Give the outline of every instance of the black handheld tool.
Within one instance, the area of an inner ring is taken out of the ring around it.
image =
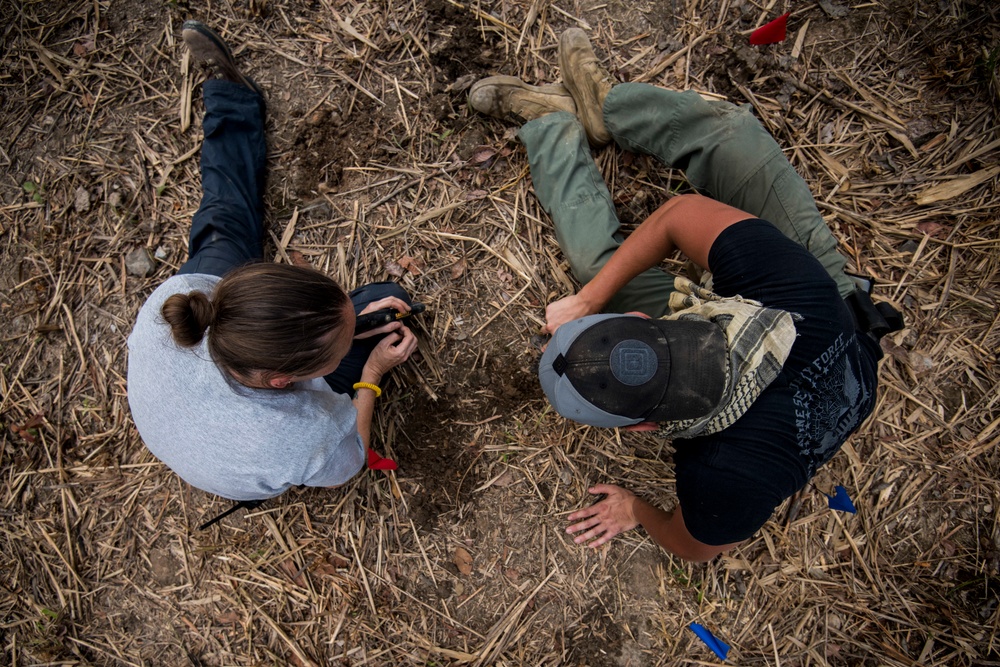
[[[393,308],[385,308],[358,316],[356,321],[355,332],[355,336],[360,334],[401,319],[424,312],[426,309],[425,305],[421,303],[411,303],[409,312],[403,312]]]

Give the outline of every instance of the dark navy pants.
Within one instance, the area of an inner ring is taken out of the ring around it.
[[[265,100],[242,84],[213,79],[205,82],[202,87],[205,109],[203,124],[204,138],[201,150],[202,202],[192,221],[189,244],[189,258],[178,273],[222,276],[231,269],[263,258],[263,194],[266,165],[266,149],[264,128]],[[347,356],[333,373],[324,379],[338,393],[353,393],[352,385],[360,380],[364,365],[377,342],[377,338],[355,341]],[[396,283],[384,282],[360,287],[348,293],[357,314],[370,303],[391,295],[411,304],[410,296]]]

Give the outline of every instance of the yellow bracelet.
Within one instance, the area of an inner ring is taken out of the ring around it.
[[[364,388],[372,390],[375,394],[375,399],[381,396],[382,392],[381,388],[375,384],[364,382],[358,382],[353,385],[353,389],[356,391],[360,389]]]

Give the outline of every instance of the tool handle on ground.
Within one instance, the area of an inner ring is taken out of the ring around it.
[[[404,312],[398,310],[394,308],[386,308],[358,316],[356,322],[355,335],[360,334],[390,323],[399,320],[424,312],[426,308],[424,304],[420,303],[414,303],[410,305],[410,311]]]

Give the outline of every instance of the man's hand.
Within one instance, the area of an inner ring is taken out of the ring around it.
[[[605,498],[596,504],[568,515],[570,521],[583,520],[566,528],[568,534],[584,532],[573,539],[576,544],[588,542],[591,548],[596,548],[606,543],[618,534],[635,528],[639,523],[635,516],[635,504],[638,500],[634,494],[622,488],[612,485],[599,484],[589,489],[589,493],[596,495],[605,494]]]
[[[546,307],[546,324],[541,333],[553,334],[562,324],[599,312],[579,294],[575,294],[553,302]]]

